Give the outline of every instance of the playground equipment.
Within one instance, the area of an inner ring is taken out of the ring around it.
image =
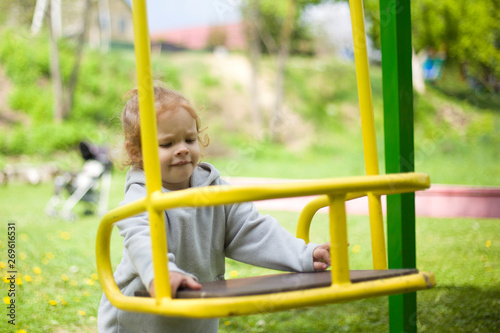
[[[87,204],[86,214],[93,214],[95,205],[97,208],[97,212],[101,216],[106,213],[108,206],[108,201],[111,179],[111,172],[112,164],[108,157],[107,150],[105,147],[98,147],[85,142],[80,142],[79,147],[82,157],[85,161],[81,171],[75,174],[67,172],[57,176],[54,181],[54,194],[47,204],[45,210],[47,215],[52,216],[59,216],[68,221],[74,221],[78,216],[72,211],[79,202],[83,202]]]
[[[144,168],[146,177],[147,197],[112,210],[103,217],[99,226],[96,245],[96,256],[98,272],[102,288],[112,304],[124,310],[150,313],[168,316],[202,318],[241,315],[274,311],[306,306],[350,301],[363,298],[404,293],[430,288],[435,285],[434,273],[420,272],[411,266],[389,271],[380,195],[407,193],[428,188],[431,182],[426,174],[409,172],[383,175],[379,174],[365,38],[362,0],[350,0],[359,99],[361,114],[366,176],[327,179],[281,184],[242,186],[210,186],[162,193],[157,143],[157,134],[150,57],[150,47],[145,4],[143,0],[134,0],[133,5],[134,30],[141,117]],[[319,208],[329,205],[331,253],[331,271],[316,273],[292,273],[233,280],[202,283],[202,291],[183,290],[179,292],[175,300],[171,295],[167,265],[167,241],[163,211],[178,207],[195,207],[308,195],[320,195],[306,206],[299,219],[297,236],[308,242],[308,232],[312,217]],[[130,297],[122,294],[114,281],[110,257],[110,239],[114,223],[145,211],[149,212],[155,276],[155,298],[145,297]],[[373,261],[374,271],[350,271],[347,247],[347,231],[345,201],[366,195],[369,200]],[[398,252],[405,246],[400,239]],[[395,241],[389,239],[389,246]]]

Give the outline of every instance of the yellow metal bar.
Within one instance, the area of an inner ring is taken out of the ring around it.
[[[369,215],[371,234],[372,253],[373,261],[373,269],[387,269],[387,255],[385,239],[385,235],[381,205],[381,196],[372,193],[368,193]]]
[[[330,237],[331,243],[330,248],[332,279],[332,285],[346,284],[350,283],[348,254],[347,249],[348,240],[347,235],[347,224],[345,206],[345,195],[328,195],[329,199]]]
[[[406,174],[396,174],[372,176],[363,176],[317,180],[304,182],[299,182],[268,185],[257,185],[235,186],[228,185],[191,188],[180,191],[176,191],[165,193],[153,193],[156,209],[169,209],[177,207],[196,207],[272,199],[323,194],[338,194],[368,192],[379,194],[391,194],[409,192],[425,189],[431,185],[428,175],[421,173],[408,173]]]
[[[329,200],[327,195],[322,195],[315,198],[306,204],[299,215],[296,234],[296,237],[302,239],[307,243],[309,243],[309,232],[311,223],[314,216],[316,212],[320,209],[329,205]],[[367,195],[364,193],[348,193],[346,196],[346,201],[358,198]]]
[[[367,51],[364,22],[363,4],[361,0],[349,0],[350,8],[353,37],[355,61],[359,103],[360,107],[363,142],[365,161],[365,166],[367,175],[374,175],[379,174],[377,150],[373,111],[372,96],[369,72],[369,65]]]
[[[299,216],[297,227],[297,231],[296,234],[297,238],[303,239],[307,243],[305,244],[309,243],[309,232],[312,219],[316,212],[320,209],[329,205],[329,200],[327,195],[322,195],[310,201],[302,210]]]
[[[367,175],[375,175],[379,174],[376,134],[374,121],[372,97],[369,70],[369,66],[364,21],[363,0],[349,0],[350,7],[355,59],[358,93],[361,117],[361,122],[366,172]],[[385,245],[385,235],[383,231],[383,220],[380,196],[374,195],[368,195],[369,207],[370,223],[372,230],[372,241],[373,263],[375,269],[387,269],[387,257]],[[373,242],[375,236],[377,240]]]
[[[152,193],[161,192],[161,175],[158,151],[158,145],[156,119],[156,114],[154,106],[154,92],[151,68],[150,43],[145,0],[133,0],[133,19],[137,74],[139,97],[140,119],[143,163],[146,179],[147,198],[151,198]],[[167,243],[163,211],[156,209],[149,201],[148,209],[151,232],[151,239],[153,251],[153,263],[155,274],[155,291],[158,303],[164,297],[170,297],[170,286],[169,282],[167,256]]]
[[[145,198],[131,203],[117,208],[110,211],[104,215],[99,225],[96,238],[96,264],[100,283],[103,290],[109,298],[114,298],[123,296],[118,288],[114,279],[110,255],[110,241],[114,222],[139,214],[147,209],[147,203]]]

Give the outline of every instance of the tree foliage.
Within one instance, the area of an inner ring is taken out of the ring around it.
[[[496,0],[443,0],[439,1],[431,0],[411,0],[412,20],[412,35],[414,48],[418,52],[423,49],[432,49],[445,52],[448,60],[461,65],[468,75],[479,81],[485,86],[497,85],[500,78],[500,2]],[[368,32],[376,47],[380,47],[380,26],[381,18],[379,8],[379,0],[365,0],[365,14],[370,24]]]
[[[448,57],[454,61],[467,66],[468,74],[488,85],[489,75],[500,79],[500,2],[496,0],[483,0],[479,1],[461,0],[445,0],[441,1],[421,0],[414,0],[412,10],[414,45],[417,50],[430,47],[445,51]]]

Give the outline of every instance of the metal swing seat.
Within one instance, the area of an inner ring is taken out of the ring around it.
[[[433,272],[421,272],[416,269],[387,269],[387,260],[381,201],[382,195],[412,192],[430,187],[429,175],[421,173],[406,173],[379,175],[366,49],[355,44],[357,73],[367,176],[336,178],[267,185],[223,186],[201,187],[162,193],[157,145],[156,126],[150,57],[149,35],[144,0],[133,0],[134,27],[141,120],[144,165],[147,193],[147,197],[109,211],[102,219],[97,232],[96,251],[97,269],[102,288],[110,302],[115,306],[123,310],[178,317],[207,318],[263,313],[316,305],[345,302],[372,297],[410,292],[434,287],[436,283]],[[319,196],[306,205],[300,215],[296,235],[309,243],[309,228],[315,212],[324,206],[329,206],[329,231],[331,246],[331,271],[308,273],[288,273],[201,283],[202,290],[179,290],[175,299],[171,295],[167,262],[167,241],[163,211],[179,207],[197,207],[311,195]],[[114,223],[146,211],[149,213],[153,254],[156,297],[152,298],[148,295],[124,296],[114,280],[110,256],[111,235]],[[349,270],[345,201],[367,196],[369,202],[372,251],[374,270]],[[351,0],[351,13],[355,43],[364,42],[364,20],[361,0]]]

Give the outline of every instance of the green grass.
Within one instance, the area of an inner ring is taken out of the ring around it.
[[[16,265],[22,284],[17,285],[16,310],[16,327],[7,324],[5,317],[0,321],[0,332],[16,332],[19,328],[31,332],[95,332],[98,306],[102,291],[95,278],[96,270],[94,254],[95,235],[99,219],[95,217],[82,217],[77,222],[69,223],[45,216],[44,211],[45,204],[52,194],[52,187],[47,184],[36,186],[11,184],[0,188],[2,223],[15,222],[17,230]],[[436,275],[438,286],[431,290],[418,292],[418,327],[421,332],[495,332],[500,328],[500,241],[500,220],[417,218],[417,261],[419,269],[433,271]],[[220,319],[220,332],[386,332],[388,325],[387,297],[380,297],[353,302],[266,314]],[[367,216],[348,216],[350,265],[352,269],[370,269],[370,245]],[[240,277],[268,273],[266,270],[227,260],[227,276],[236,275]],[[325,242],[326,214],[318,214],[313,223],[310,239],[315,242]],[[111,205],[116,206],[121,199],[124,174],[118,171],[113,178]],[[297,214],[288,212],[263,212],[273,214],[290,232],[294,231]],[[121,240],[115,231],[112,240],[112,261],[115,266],[121,258]],[[7,239],[5,226],[4,235],[0,236],[1,262],[7,263]],[[3,283],[5,295],[8,285]],[[8,268],[2,268],[2,276]]]

